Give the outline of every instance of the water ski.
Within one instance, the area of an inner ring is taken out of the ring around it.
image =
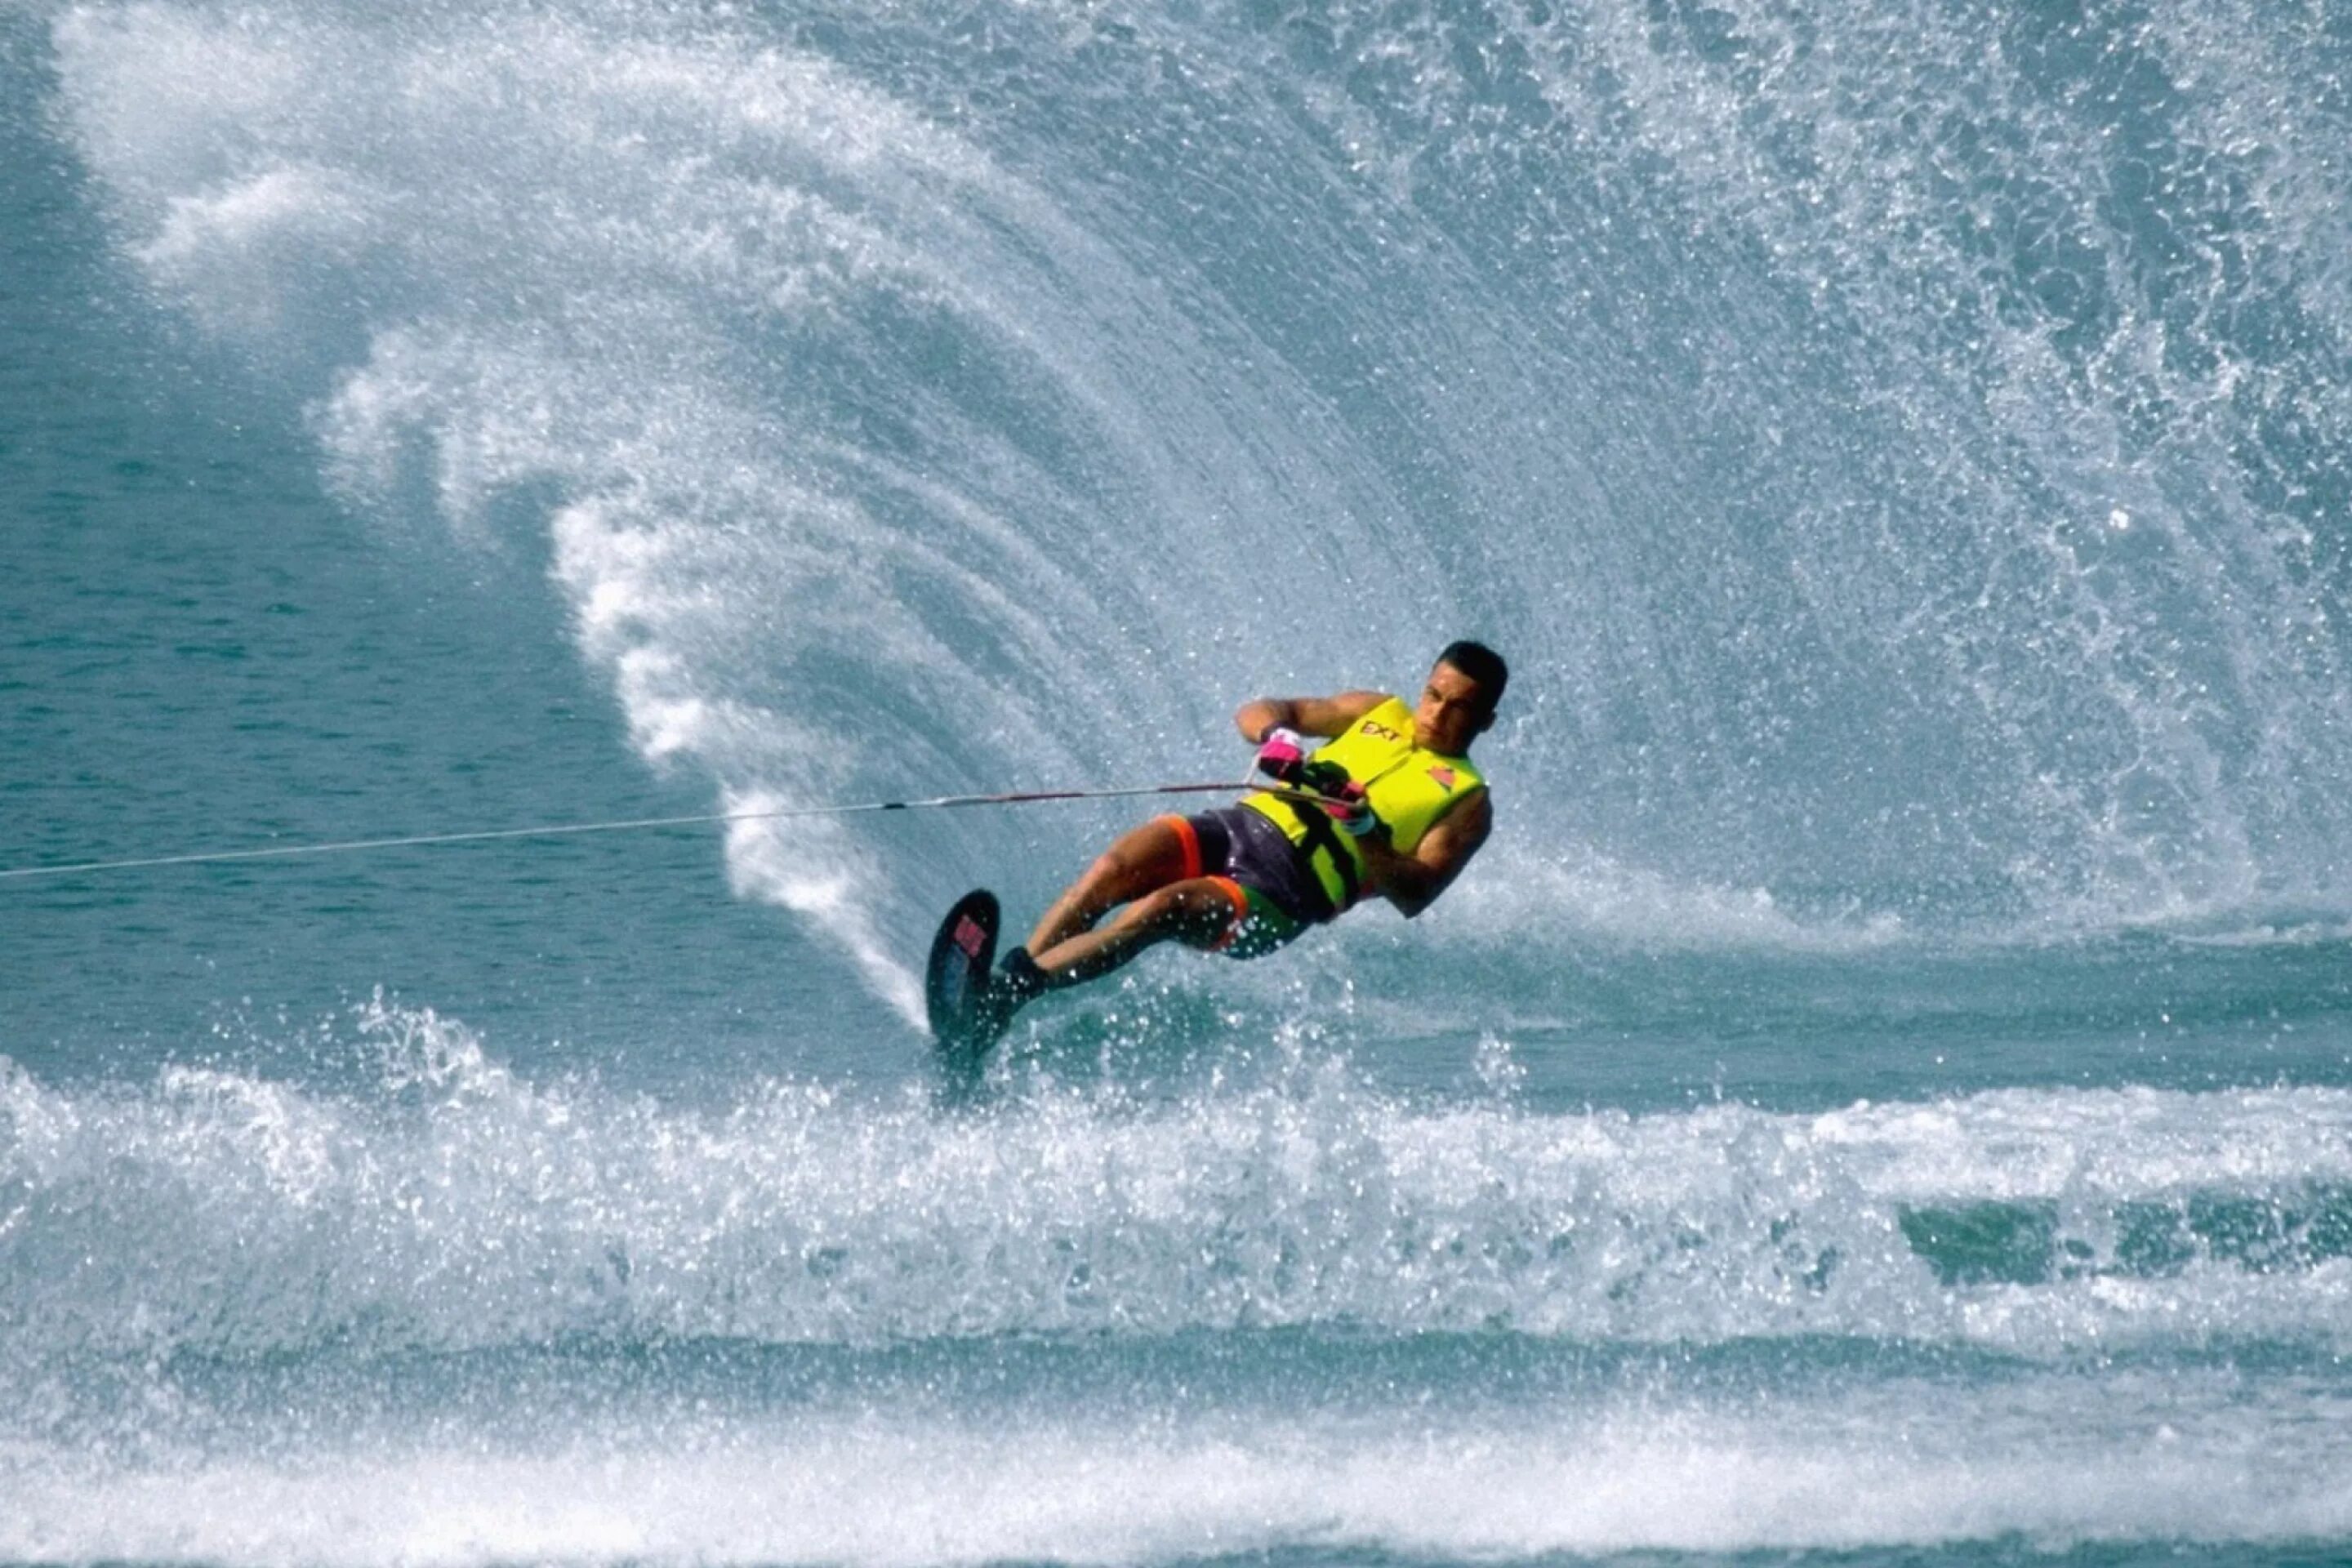
[[[993,1041],[995,1030],[985,1002],[1001,916],[998,900],[987,889],[975,889],[958,900],[942,921],[930,949],[926,970],[926,1001],[929,1028],[940,1049],[954,1056],[977,1055]]]

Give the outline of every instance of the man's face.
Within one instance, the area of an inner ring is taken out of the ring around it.
[[[1486,729],[1492,717],[1489,700],[1480,685],[1452,666],[1442,662],[1433,668],[1415,707],[1415,744],[1447,756],[1465,752],[1473,738]]]

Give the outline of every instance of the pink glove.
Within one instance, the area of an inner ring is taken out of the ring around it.
[[[1313,745],[1303,734],[1287,728],[1276,727],[1266,732],[1256,755],[1255,764],[1256,771],[1280,783],[1297,785],[1302,781],[1307,755]]]

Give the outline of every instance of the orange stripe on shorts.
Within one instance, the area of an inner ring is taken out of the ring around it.
[[[1187,817],[1170,814],[1160,818],[1174,827],[1181,843],[1183,858],[1183,879],[1197,879],[1202,874],[1203,867],[1197,830]]]
[[[1209,879],[1223,892],[1232,903],[1234,911],[1232,921],[1223,935],[1213,946],[1212,951],[1221,952],[1231,945],[1239,934],[1249,915],[1248,896],[1233,878],[1220,876]]]

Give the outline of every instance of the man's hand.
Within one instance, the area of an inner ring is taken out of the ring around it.
[[[1342,773],[1336,780],[1316,781],[1310,765],[1308,775],[1309,785],[1329,804],[1325,809],[1340,830],[1358,839],[1363,839],[1379,831],[1383,825],[1368,802],[1366,785]]]
[[[1310,740],[1295,731],[1278,726],[1269,732],[1256,757],[1255,769],[1271,779],[1314,797],[1344,832],[1360,838],[1376,830],[1381,824],[1367,802],[1365,786],[1349,776],[1344,766],[1335,762],[1309,760]]]
[[[1304,780],[1307,756],[1313,746],[1307,738],[1293,729],[1276,725],[1266,733],[1259,748],[1255,763],[1255,771],[1280,783],[1298,786]]]

